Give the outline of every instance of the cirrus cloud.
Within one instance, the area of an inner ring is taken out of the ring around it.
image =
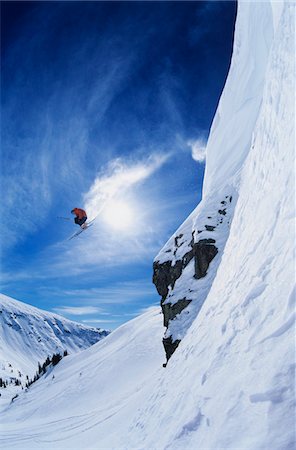
[[[188,141],[187,145],[191,148],[192,157],[195,161],[200,162],[201,162],[205,161],[206,157],[206,142],[204,139],[200,138],[199,139],[193,140]]]
[[[93,306],[85,306],[81,307],[71,306],[61,306],[53,309],[55,311],[61,314],[65,314],[78,315],[78,316],[83,315],[88,315],[102,312],[101,308],[100,308]]]
[[[121,194],[128,191],[129,189],[142,182],[154,174],[157,170],[161,168],[165,162],[169,159],[170,154],[156,154],[151,155],[145,160],[130,163],[124,162],[120,157],[109,162],[106,170],[98,174],[91,187],[84,197],[85,207],[91,217],[96,216],[104,209],[107,201],[113,198],[119,193]]]

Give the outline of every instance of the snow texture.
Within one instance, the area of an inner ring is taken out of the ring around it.
[[[172,332],[182,334],[183,339],[164,370],[161,365],[164,357],[161,341],[163,335],[162,318],[158,307],[124,325],[100,342],[78,354],[63,359],[48,376],[43,377],[2,412],[0,446],[6,449],[57,449],[172,450],[176,449],[229,450],[295,450],[295,349],[294,345],[295,331],[294,228],[295,221],[294,138],[294,62],[295,58],[294,39],[295,10],[292,2],[239,2],[232,63],[212,128],[207,150],[207,165],[203,201],[156,257],[157,261],[180,259],[188,250],[193,231],[203,226],[201,235],[215,237],[220,250],[204,280],[192,280],[192,266],[188,265],[170,293],[179,297],[191,287],[198,296],[197,283],[204,283],[191,316],[191,323],[181,322]],[[207,220],[216,220],[217,209],[227,196],[233,198],[227,219],[213,231],[206,230]]]

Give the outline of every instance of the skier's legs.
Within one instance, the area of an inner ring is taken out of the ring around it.
[[[75,222],[75,223],[81,226],[82,225],[86,222],[87,218],[88,217],[84,217],[80,219],[77,217],[76,216],[74,220]]]

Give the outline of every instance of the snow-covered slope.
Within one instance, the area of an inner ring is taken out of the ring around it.
[[[159,372],[162,372],[163,350],[161,342],[162,328],[162,320],[160,308],[152,308],[150,311],[120,327],[100,342],[78,354],[63,359],[51,372],[34,384],[3,412],[0,429],[0,448],[31,449],[102,449],[113,447],[119,450],[118,439],[127,432],[127,423],[143,402],[150,391],[149,384],[153,386]]]
[[[295,449],[295,383],[294,311],[295,293],[294,270],[294,117],[294,29],[295,17],[294,4],[287,2],[239,2],[233,57],[229,75],[213,125],[208,145],[207,166],[203,201],[176,233],[156,258],[155,280],[161,293],[170,335],[181,342],[165,368],[160,367],[163,360],[161,315],[155,309],[128,323],[97,344],[79,354],[67,357],[49,374],[24,393],[2,414],[0,440],[3,448],[26,449],[122,449],[283,450]],[[181,314],[171,307],[180,301]]]
[[[267,3],[243,3],[239,4],[236,26],[234,52],[231,69],[213,126],[208,146],[207,167],[203,202],[176,234],[188,234],[187,244],[192,231],[200,229],[206,216],[214,216],[208,208],[215,201],[222,201],[226,193],[234,196],[235,205],[232,213],[229,235],[225,235],[224,248],[218,243],[220,261],[208,270],[207,294],[198,287],[199,280],[194,280],[187,266],[168,295],[173,296],[177,289],[177,300],[186,295],[188,287],[194,290],[191,306],[195,301],[204,303],[197,316],[191,315],[191,327],[183,331],[186,318],[186,310],[172,321],[168,329],[178,339],[178,333],[181,329],[183,339],[168,365],[165,384],[152,393],[157,397],[162,396],[167,400],[158,402],[153,423],[145,419],[140,423],[146,432],[143,448],[153,447],[159,427],[154,425],[166,419],[166,424],[158,441],[159,448],[246,449],[264,449],[283,450],[295,448],[295,258],[294,250],[295,226],[294,130],[295,118],[295,50],[294,46],[295,6],[290,2]],[[156,258],[163,262],[172,240]],[[186,392],[183,402],[171,388],[177,384],[179,393]],[[143,442],[139,434],[133,429],[134,442]],[[145,404],[145,410],[154,402],[152,398]],[[222,237],[217,226],[215,239]]]
[[[42,364],[47,356],[51,356],[55,353],[63,353],[65,349],[70,353],[75,353],[92,345],[107,335],[108,331],[85,326],[75,322],[66,319],[56,314],[41,310],[32,306],[18,301],[4,295],[0,294],[0,376],[4,381],[12,380],[19,380],[24,386],[27,375],[31,378],[38,368],[38,361]]]

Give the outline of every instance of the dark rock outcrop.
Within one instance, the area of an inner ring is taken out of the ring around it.
[[[222,209],[220,209],[219,208],[218,213],[222,215],[226,215],[226,208]]]
[[[171,336],[167,338],[163,338],[163,345],[166,353],[167,361],[169,360],[169,359],[175,351],[181,341],[179,340],[172,341],[172,337]],[[164,368],[166,365],[167,364],[164,364]]]
[[[194,259],[194,272],[193,277],[197,280],[201,279],[207,275],[210,263],[216,256],[224,247],[227,238],[231,215],[234,205],[230,205],[233,199],[232,195],[227,195],[218,203],[215,213],[212,208],[208,210],[205,216],[207,219],[201,223],[192,232],[191,237],[186,228],[181,229],[182,233],[176,234],[169,242],[161,257],[163,262],[155,261],[153,265],[153,281],[161,298],[161,304],[164,320],[164,325],[167,329],[166,336],[163,341],[167,362],[178,346],[182,337],[186,331],[186,327],[190,326],[194,317],[190,317],[192,313],[196,315],[200,309],[207,296],[208,289],[203,289],[199,295],[197,284],[194,290],[186,289],[182,294],[178,289],[179,294],[173,293],[176,282],[181,277],[184,270],[189,263]],[[181,332],[176,333],[179,324],[169,325],[181,314],[179,321],[184,324],[186,323]],[[224,240],[219,239],[219,247],[214,239],[218,234],[221,239],[220,229],[222,226],[224,230],[222,234],[225,238]],[[187,308],[189,304],[195,301],[199,303],[191,308]],[[208,238],[210,232],[213,237],[213,238]],[[215,265],[212,270],[218,270]],[[163,257],[166,252],[167,258]],[[190,297],[186,299],[185,295]],[[189,316],[185,316],[187,312]]]
[[[206,276],[209,265],[218,252],[218,248],[214,245],[215,241],[214,239],[202,239],[198,243],[194,245],[195,267],[195,272],[194,277],[197,279],[204,278],[202,277]]]
[[[193,237],[189,245],[193,248],[183,255],[182,259],[178,260],[173,264],[171,260],[166,261],[162,263],[155,261],[153,265],[153,281],[159,294],[161,297],[161,305],[164,318],[164,325],[167,329],[170,321],[174,319],[179,314],[193,301],[190,299],[183,298],[174,303],[164,303],[169,293],[169,288],[173,289],[177,280],[181,275],[185,268],[194,257],[194,265],[195,269],[194,278],[199,279],[206,275],[210,263],[218,252],[214,239],[203,239],[195,243]],[[179,340],[173,341],[171,336],[163,339],[163,343],[167,359],[168,360],[176,349],[179,344]],[[182,234],[175,239],[175,246],[178,246],[178,238],[182,237]]]
[[[181,313],[181,311],[185,308],[190,304],[192,300],[189,300],[185,298],[184,298],[173,304],[169,303],[163,303],[162,301],[161,307],[162,305],[162,310],[164,318],[164,326],[168,328],[169,322],[169,321],[174,319],[177,315]]]
[[[154,262],[153,267],[153,282],[156,287],[157,291],[162,298],[162,303],[168,295],[169,286],[174,287],[176,280],[180,277],[182,272],[183,266],[182,260],[177,261],[173,267],[170,260],[163,263]]]
[[[205,276],[210,263],[218,252],[214,239],[203,239],[195,243],[191,242],[192,250],[186,253],[181,260],[177,260],[173,266],[171,259],[162,263],[155,261],[153,265],[153,282],[159,294],[162,298],[162,303],[166,299],[169,290],[169,286],[173,289],[176,281],[181,275],[184,269],[193,258],[195,258],[195,278],[198,279]]]

